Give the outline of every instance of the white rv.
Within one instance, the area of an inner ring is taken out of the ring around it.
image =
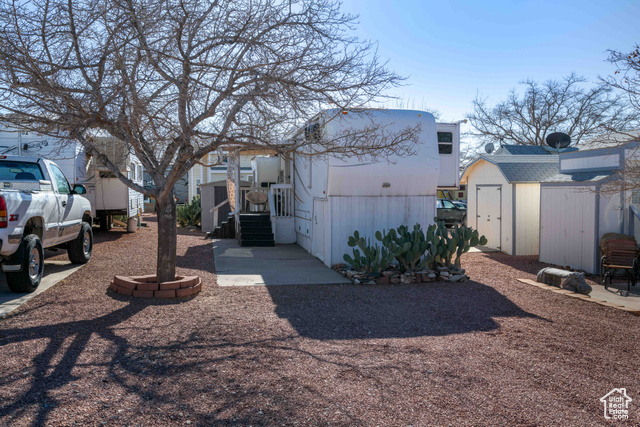
[[[45,158],[54,161],[60,166],[71,185],[80,183],[86,187],[88,192],[86,196],[91,203],[93,216],[103,229],[109,229],[111,225],[111,218],[115,215],[122,215],[128,218],[135,217],[143,211],[143,194],[132,190],[119,180],[105,167],[97,163],[93,157],[88,155],[81,143],[40,135],[33,132],[20,132],[8,127],[0,126],[0,155],[16,155]],[[115,138],[98,137],[96,142],[105,146],[109,158],[116,160],[116,164],[120,164],[121,171],[138,184],[143,185],[143,172],[142,165],[138,159],[129,153],[124,152],[124,145]]]
[[[329,110],[321,113],[313,120],[294,134],[288,141],[299,142],[299,138],[333,138],[341,132],[350,129],[360,129],[374,122],[385,126],[385,131],[394,132],[420,124],[419,140],[413,156],[393,156],[387,160],[350,157],[345,159],[335,155],[307,156],[300,150],[280,159],[277,183],[273,184],[273,161],[263,160],[254,164],[256,181],[268,175],[264,180],[269,188],[269,199],[272,228],[276,244],[297,243],[329,266],[343,262],[343,254],[352,252],[346,242],[356,229],[362,235],[375,240],[374,231],[419,223],[424,227],[432,224],[436,215],[437,188],[456,188],[459,184],[459,123],[437,124],[432,114],[423,111],[401,110],[370,110],[366,114]]]

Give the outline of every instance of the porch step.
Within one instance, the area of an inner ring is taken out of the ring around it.
[[[239,214],[240,223],[271,223],[270,213],[256,213],[254,214]]]
[[[239,214],[240,224],[240,232],[238,236],[241,246],[274,246],[275,244],[274,237],[271,226],[271,218],[269,213],[257,213],[253,214]]]
[[[275,244],[273,240],[268,241],[264,240],[246,240],[244,239],[240,241],[241,246],[251,246],[268,247],[275,246]]]
[[[230,216],[228,220],[224,222],[219,226],[218,226],[211,232],[211,237],[216,238],[235,238],[235,224],[234,217]]]

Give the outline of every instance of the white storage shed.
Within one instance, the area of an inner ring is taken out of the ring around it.
[[[476,228],[480,234],[485,236],[488,241],[487,247],[499,250],[510,255],[538,255],[539,244],[540,182],[558,173],[558,154],[550,149],[540,146],[527,146],[505,145],[493,154],[482,155],[466,167],[459,182],[466,185],[467,197],[467,225]],[[567,150],[576,151],[575,147]]]
[[[604,184],[618,177],[617,172],[623,168],[627,156],[634,155],[639,144],[635,142],[623,146],[614,148],[606,148],[561,154],[559,173],[547,179],[541,184],[540,195],[541,199],[540,212],[540,261],[573,268],[594,274],[599,273],[600,254],[600,239],[604,234],[612,232],[633,234],[630,224],[633,220],[627,213],[635,198],[622,193],[600,192]]]
[[[390,131],[397,131],[420,123],[422,127],[416,155],[408,157],[392,157],[389,162],[352,158],[342,159],[329,155],[310,158],[296,152],[294,171],[296,242],[327,265],[342,263],[344,254],[352,252],[347,243],[348,237],[357,229],[361,235],[374,239],[375,231],[405,225],[411,226],[419,222],[424,228],[432,223],[436,213],[436,194],[440,173],[440,165],[435,118],[429,113],[420,111],[398,110],[371,111],[366,115],[349,112],[325,123],[324,117],[336,117],[336,112],[330,109],[317,118],[322,137],[332,137],[342,130],[364,126],[371,120],[387,123]],[[454,177],[450,185],[458,180]]]

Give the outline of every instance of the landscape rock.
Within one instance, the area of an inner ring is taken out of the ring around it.
[[[460,280],[465,276],[462,275],[454,275],[449,278],[449,281],[456,282]]]
[[[356,285],[360,285],[361,283],[361,281],[360,280],[356,278],[353,283]]]
[[[537,282],[565,289],[582,294],[587,295],[592,291],[592,287],[588,284],[587,284],[583,273],[573,272],[556,268],[544,268],[538,272],[536,279]]]
[[[347,270],[346,272],[346,276],[349,278],[351,278],[357,274],[357,272],[353,270]]]
[[[434,279],[436,278],[436,274],[435,273],[431,273],[426,276],[430,279]]]
[[[392,284],[396,284],[400,283],[400,278],[398,277],[393,277],[390,279],[390,283]]]
[[[388,285],[390,282],[389,277],[384,277],[384,276],[377,279],[376,278],[376,283],[379,285]]]
[[[384,271],[383,273],[382,271],[382,276],[385,277],[390,277],[396,274],[396,272],[392,271]]]
[[[571,290],[571,291],[586,295],[591,294],[592,288],[586,281],[583,274],[579,273],[575,273],[563,280],[562,287],[564,289]]]

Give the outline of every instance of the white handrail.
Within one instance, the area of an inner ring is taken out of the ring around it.
[[[229,203],[229,199],[227,197],[227,199],[210,209],[210,214],[212,211],[214,215],[213,218],[213,228],[217,227],[218,225],[218,209],[224,205],[224,204]]]

